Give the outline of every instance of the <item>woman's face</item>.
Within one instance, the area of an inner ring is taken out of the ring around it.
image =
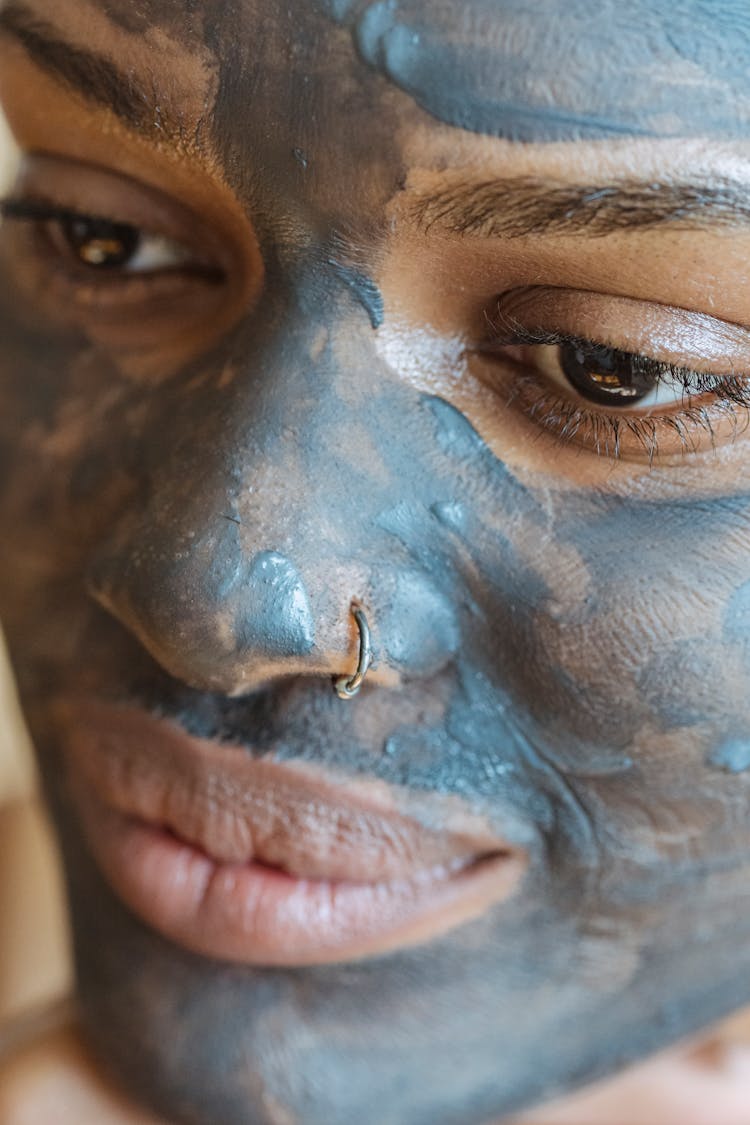
[[[83,1014],[94,1046],[137,1096],[174,1122],[479,1124],[622,1065],[750,1000],[750,736],[750,290],[748,19],[739,5],[478,0],[238,0],[27,0],[0,8],[0,92],[25,158],[0,239],[2,538],[0,609],[66,856]],[[359,697],[342,702],[330,682],[357,663],[353,602],[365,608],[377,657]]]

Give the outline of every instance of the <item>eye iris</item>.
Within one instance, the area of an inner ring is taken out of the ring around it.
[[[604,346],[567,343],[559,347],[559,360],[563,371],[570,383],[579,393],[593,402],[610,405],[630,405],[644,397],[654,390],[658,381],[657,375],[638,362],[638,357]]]
[[[140,240],[140,232],[135,228],[126,224],[118,224],[103,220],[78,217],[70,217],[63,222],[62,227],[64,236],[72,251],[83,264],[98,269],[116,268],[127,264],[134,256],[138,248]]]

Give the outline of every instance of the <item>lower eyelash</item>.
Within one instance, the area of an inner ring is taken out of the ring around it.
[[[524,411],[554,435],[561,444],[570,444],[583,434],[593,446],[596,452],[619,460],[623,435],[630,434],[637,440],[651,464],[659,454],[659,436],[666,428],[678,436],[684,453],[695,452],[697,428],[708,434],[714,449],[716,412],[720,410],[722,419],[731,418],[734,424],[732,438],[736,438],[741,421],[743,429],[750,425],[750,380],[731,375],[724,376],[696,371],[677,365],[634,354],[633,358],[645,365],[656,381],[682,384],[687,402],[682,409],[674,413],[663,411],[651,414],[621,413],[614,415],[588,409],[583,405],[558,394],[540,391],[540,381],[525,373],[516,382],[516,388],[525,387],[533,401],[523,404]],[[586,347],[594,343],[620,351],[614,346],[601,341],[588,341],[569,334],[538,329],[528,329],[506,315],[500,320],[490,321],[491,337],[489,344],[490,353],[512,345],[572,345]],[[714,400],[711,408],[704,404],[691,406],[688,401],[708,395]]]
[[[708,434],[713,448],[715,442],[716,409],[721,409],[722,420],[728,417],[734,422],[732,438],[750,425],[750,389],[745,387],[742,400],[732,394],[722,397],[714,391],[716,402],[712,409],[705,405],[687,406],[678,412],[646,415],[628,414],[612,415],[590,410],[558,395],[539,392],[539,383],[530,376],[526,376],[520,381],[533,396],[533,400],[522,405],[524,412],[563,445],[571,445],[584,438],[597,454],[617,460],[622,456],[621,446],[624,437],[631,434],[638,442],[651,465],[658,456],[660,438],[666,429],[678,436],[684,453],[696,452],[695,430],[699,429]],[[518,383],[510,401],[517,397]]]

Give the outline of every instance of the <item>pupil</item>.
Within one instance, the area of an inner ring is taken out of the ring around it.
[[[116,268],[127,264],[134,255],[140,242],[140,234],[137,229],[126,224],[117,224],[105,220],[77,217],[70,217],[63,222],[63,233],[68,243],[76,256],[83,264],[96,268]]]
[[[567,343],[560,346],[559,353],[560,364],[569,382],[583,397],[600,404],[627,406],[638,401],[654,390],[659,376],[647,370],[643,361],[631,354],[595,344]]]

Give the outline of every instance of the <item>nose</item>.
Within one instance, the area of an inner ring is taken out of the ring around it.
[[[419,395],[400,385],[376,358],[370,323],[348,306],[325,326],[296,308],[266,308],[238,333],[230,353],[192,382],[164,388],[150,428],[140,439],[145,485],[141,507],[120,512],[91,566],[88,585],[94,597],[117,617],[169,673],[192,686],[231,695],[244,693],[280,677],[352,675],[357,665],[359,635],[351,605],[363,605],[372,631],[374,660],[367,682],[394,684],[406,676],[431,676],[450,660],[458,639],[451,599],[410,544],[393,514],[409,495],[426,512],[433,501],[431,475],[415,456],[417,444],[431,442],[429,417],[419,408]]]

